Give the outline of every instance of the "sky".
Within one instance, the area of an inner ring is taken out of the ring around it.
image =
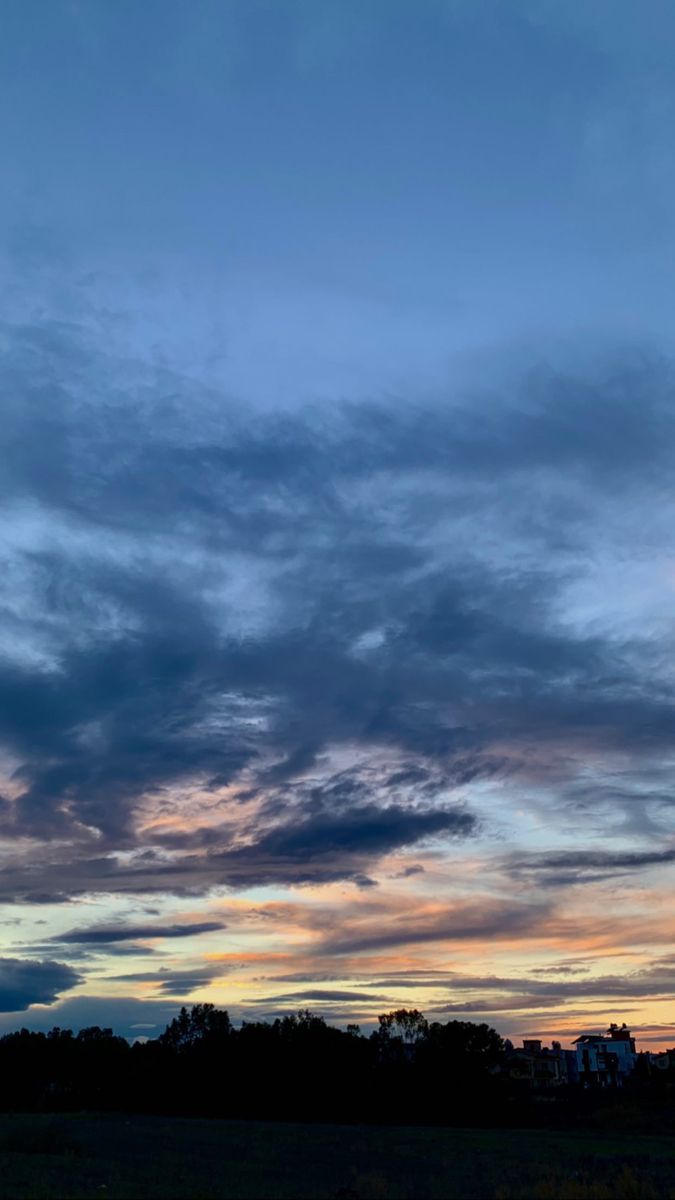
[[[380,1011],[417,1006],[433,1019],[487,1021],[505,1035],[571,1038],[626,1020],[643,1046],[675,1045],[675,792],[675,494],[673,263],[675,255],[675,9],[661,0],[336,0],[0,0],[0,1030],[104,1024],[129,1037],[158,1035],[183,1003],[214,1002],[239,1022],[310,1008],[334,1023],[372,1025]]]

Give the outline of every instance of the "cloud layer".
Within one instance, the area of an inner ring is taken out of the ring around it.
[[[14,470],[5,483],[5,637],[0,690],[5,697],[2,738],[12,769],[3,803],[2,828],[7,839],[38,835],[75,845],[82,865],[93,846],[109,887],[133,868],[141,878],[184,870],[193,888],[202,863],[204,886],[365,876],[369,860],[423,839],[471,836],[477,820],[461,799],[480,780],[570,777],[571,755],[652,757],[671,750],[671,699],[666,667],[643,619],[610,612],[604,627],[585,618],[583,592],[595,586],[589,555],[598,536],[598,511],[615,510],[604,552],[609,558],[640,512],[660,496],[673,464],[673,412],[668,400],[670,370],[658,362],[626,365],[593,382],[544,373],[523,384],[514,397],[440,398],[434,405],[371,404],[250,420],[221,397],[190,391],[179,377],[155,382],[140,406],[101,382],[103,363],[78,327],[14,329],[5,383],[23,402],[7,412],[3,433]],[[111,854],[138,848],[147,852],[121,869]],[[80,394],[88,379],[98,380],[95,400]],[[75,874],[55,889],[78,888]],[[619,476],[623,502],[613,499]],[[546,500],[533,511],[533,493]]]

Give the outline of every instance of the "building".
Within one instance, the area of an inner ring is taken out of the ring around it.
[[[511,1078],[528,1084],[537,1089],[557,1088],[565,1084],[577,1082],[577,1057],[574,1051],[563,1050],[559,1042],[553,1042],[550,1048],[542,1045],[542,1041],[538,1039],[525,1039],[522,1047],[513,1047],[509,1050],[507,1060],[507,1073]]]
[[[583,1086],[621,1086],[634,1069],[637,1061],[635,1041],[625,1024],[620,1027],[612,1024],[606,1034],[583,1034],[575,1040],[578,1077]]]
[[[640,1056],[640,1060],[646,1063],[650,1073],[655,1071],[660,1072],[666,1072],[675,1069],[675,1049],[669,1049],[659,1052],[643,1052]]]
[[[557,1088],[563,1085],[580,1083],[584,1086],[620,1087],[632,1073],[638,1061],[635,1041],[626,1025],[612,1024],[605,1034],[596,1033],[580,1035],[573,1043],[574,1050],[563,1050],[559,1042],[554,1041],[550,1047],[543,1045],[540,1039],[524,1039],[522,1047],[514,1047],[507,1043],[505,1072],[511,1078],[538,1090]],[[665,1070],[671,1065],[669,1055],[649,1056],[652,1069]]]

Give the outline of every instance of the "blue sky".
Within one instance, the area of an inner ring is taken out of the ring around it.
[[[669,4],[331,0],[105,3],[3,5],[0,190],[2,431],[0,637],[0,851],[3,863],[2,1027],[105,1018],[125,1031],[158,1029],[180,1001],[210,998],[240,1016],[311,1004],[334,1020],[370,1020],[382,1007],[413,1003],[435,1013],[481,1014],[507,1033],[567,1033],[625,1015],[649,1038],[672,1041],[666,1002],[672,990],[672,667],[674,433],[671,290],[675,201],[673,149],[675,17]]]
[[[275,403],[425,381],[440,385],[455,356],[525,343],[528,353],[568,338],[668,338],[674,178],[671,157],[673,16],[667,5],[454,4],[440,0],[417,5],[388,3],[30,4],[6,7],[3,72],[3,213],[9,251],[19,271],[52,272],[52,302],[65,304],[65,279],[87,277],[91,300],[136,315],[156,351],[186,355],[196,370],[234,359],[239,393],[275,394]],[[267,357],[270,379],[250,360]]]

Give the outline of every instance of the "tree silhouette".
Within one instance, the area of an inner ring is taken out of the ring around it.
[[[377,1032],[380,1041],[385,1044],[396,1038],[407,1046],[412,1046],[419,1042],[427,1036],[428,1030],[428,1022],[422,1013],[416,1009],[402,1009],[378,1015],[379,1028]]]
[[[182,1007],[178,1016],[172,1020],[158,1040],[162,1045],[179,1052],[185,1052],[206,1040],[211,1041],[228,1037],[231,1030],[229,1015],[226,1011],[216,1009],[212,1003],[193,1005],[189,1013],[185,1006]]]

